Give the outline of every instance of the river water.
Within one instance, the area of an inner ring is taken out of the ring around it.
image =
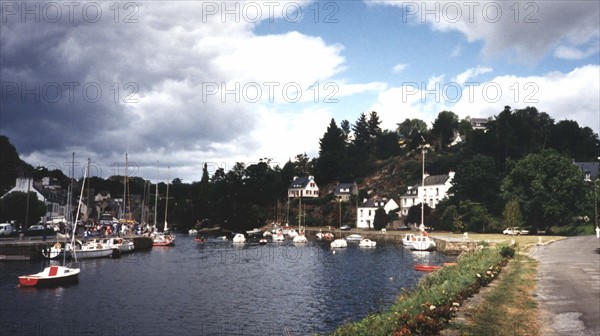
[[[149,251],[138,252],[115,259],[80,260],[80,282],[72,286],[47,289],[18,288],[18,275],[37,273],[47,264],[24,262],[0,262],[0,335],[260,335],[306,335],[331,332],[346,321],[357,321],[370,313],[387,309],[403,289],[411,289],[423,275],[412,268],[415,263],[443,263],[447,257],[435,252],[411,252],[398,245],[379,241],[376,248],[360,248],[354,243],[334,253],[326,242],[310,242],[303,246],[294,246],[291,242],[273,243],[263,246],[253,242],[240,246],[214,239],[202,244],[196,244],[191,236],[179,235],[175,247],[156,247]]]

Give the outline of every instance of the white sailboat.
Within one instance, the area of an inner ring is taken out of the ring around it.
[[[19,286],[28,287],[51,287],[72,284],[78,282],[80,272],[80,268],[72,267],[65,265],[66,260],[66,256],[63,252],[63,265],[54,265],[47,267],[39,273],[27,275],[19,276]],[[86,177],[89,173],[89,158],[88,161],[88,169],[85,174],[83,180],[76,219],[73,223],[73,228],[71,244],[73,244],[75,236],[75,230],[81,204],[81,200],[85,184]],[[74,253],[73,255],[76,262],[76,254]]]
[[[169,180],[170,176],[168,176],[167,181],[167,187],[165,201],[165,215],[163,231],[162,233],[156,232],[156,211],[158,196],[158,160],[157,163],[157,177],[156,188],[155,211],[155,221],[154,230],[155,230],[153,238],[153,246],[174,246],[175,237],[168,233],[168,224],[167,222],[169,190]],[[170,173],[170,166],[169,171]]]

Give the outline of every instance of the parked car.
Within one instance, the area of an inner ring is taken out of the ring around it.
[[[26,236],[43,236],[44,234],[44,225],[40,224],[35,224],[37,225],[33,225],[23,232]],[[47,236],[51,236],[56,235],[56,231],[55,231],[53,226],[47,225],[46,226],[45,230]]]
[[[348,225],[342,225],[340,228],[340,230],[346,230],[344,231],[348,230],[351,230],[351,227]]]
[[[503,231],[502,233],[506,235],[525,235],[529,233],[529,231],[527,230],[521,229],[517,227],[511,227],[513,228],[508,228]]]
[[[1,223],[0,226],[0,236],[10,236],[16,233],[16,231],[12,224],[10,223]]]

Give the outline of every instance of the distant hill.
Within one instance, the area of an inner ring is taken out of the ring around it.
[[[9,138],[3,135],[0,135],[0,194],[3,194],[12,188],[15,184],[16,177],[23,175],[23,172],[28,168],[32,168],[30,165],[20,159],[19,155],[15,147],[10,143]]]

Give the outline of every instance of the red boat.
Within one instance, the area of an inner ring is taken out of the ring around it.
[[[414,267],[416,271],[431,272],[439,269],[443,266],[435,265],[430,265],[416,264]]]
[[[205,238],[201,237],[195,237],[195,239],[194,239],[196,243],[203,243],[205,242]]]
[[[50,266],[45,268],[42,272],[30,275],[19,276],[19,282],[20,286],[29,287],[48,287],[66,285],[78,282],[78,276],[80,272],[80,268],[71,268],[64,266]]]

